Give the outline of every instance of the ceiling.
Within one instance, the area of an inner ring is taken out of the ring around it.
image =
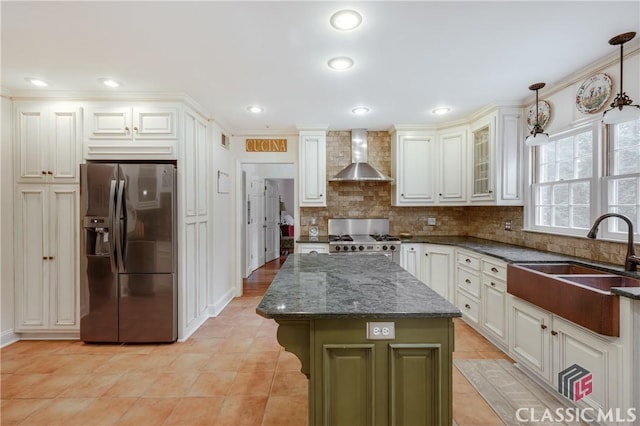
[[[233,134],[291,132],[299,125],[322,124],[334,130],[361,128],[385,131],[395,124],[434,124],[464,118],[488,104],[530,99],[529,85],[542,80],[550,85],[606,56],[619,52],[607,43],[610,37],[629,31],[640,32],[640,1],[551,1],[327,2],[323,1],[225,2],[155,2],[13,2],[1,1],[2,36],[2,90],[17,96],[36,91],[184,93],[194,99],[227,131]],[[353,31],[339,32],[330,27],[329,18],[337,9],[353,8],[363,15],[363,24]],[[329,69],[325,63],[333,56],[351,56],[356,63],[352,69],[340,72]],[[35,89],[24,77],[39,77],[51,83],[46,89]],[[119,89],[108,89],[97,81],[107,76],[123,83]],[[356,116],[350,111],[361,104],[370,108],[368,115]],[[431,111],[441,105],[452,109],[446,116],[435,116]],[[265,109],[261,114],[250,114],[246,108],[258,104]]]

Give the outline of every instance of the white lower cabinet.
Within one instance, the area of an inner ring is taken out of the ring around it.
[[[456,261],[456,288],[457,306],[461,310],[463,318],[500,348],[506,350],[508,346],[507,313],[506,306],[506,273],[507,267],[506,263],[496,258],[464,250],[457,250]]]
[[[458,250],[456,256],[457,261],[456,264],[456,304],[461,311],[463,319],[475,328],[480,326],[480,265],[480,256],[476,253],[460,250]]]
[[[509,295],[511,301],[510,306],[510,318],[511,333],[509,341],[509,353],[530,370],[549,382],[551,381],[551,336],[550,332],[551,314],[535,306]]]
[[[15,217],[15,332],[79,332],[78,300],[79,278],[79,253],[78,184],[20,184],[16,186]]]
[[[422,251],[421,280],[427,284],[431,288],[449,301],[453,301],[453,291],[454,263],[454,248],[450,246],[429,244],[422,244]]]
[[[483,258],[482,262],[481,287],[481,321],[482,327],[496,342],[501,343],[505,349],[508,341],[506,298],[506,276],[507,264],[501,261]]]
[[[615,340],[598,335],[529,303],[509,295],[511,332],[509,349],[510,355],[524,367],[538,376],[554,388],[558,389],[561,372],[576,364],[591,374],[591,386],[587,385],[585,395],[575,403],[579,406],[605,410],[612,408],[621,408],[619,355],[619,346]]]
[[[423,244],[415,243],[409,244],[402,244],[401,249],[400,266],[402,267],[418,279],[422,279],[421,272],[421,258],[422,248]]]
[[[297,253],[302,253],[329,254],[329,243],[299,243],[295,245]]]

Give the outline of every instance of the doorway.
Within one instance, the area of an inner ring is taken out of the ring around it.
[[[293,207],[295,202],[294,185],[294,177],[295,169],[293,164],[270,164],[242,163],[241,167],[242,179],[242,194],[238,199],[242,200],[241,253],[241,264],[242,278],[246,278],[254,271],[267,263],[279,258],[281,254],[282,226],[285,217],[288,224],[295,226],[295,216]]]

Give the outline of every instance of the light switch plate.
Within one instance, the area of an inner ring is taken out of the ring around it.
[[[395,322],[367,322],[366,337],[370,340],[395,340]]]

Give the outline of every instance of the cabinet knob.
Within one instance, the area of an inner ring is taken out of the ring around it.
[[[323,197],[323,194],[319,194],[320,197]]]
[[[559,333],[556,331],[552,330],[551,333],[554,337],[555,336]]]
[[[542,330],[546,330],[547,329],[547,325],[543,324],[541,324],[541,328]]]
[[[495,287],[495,283],[494,282],[490,282],[490,285],[493,287]]]
[[[442,193],[439,193],[439,196],[442,197]]]
[[[46,175],[48,173],[45,171],[41,171],[42,176],[43,175]]]
[[[471,308],[469,304],[466,304],[464,305],[466,309],[470,309]]]
[[[426,253],[425,252],[425,256],[428,256],[430,254]]]
[[[48,176],[49,175],[53,175],[53,172],[51,171],[47,171]]]
[[[402,197],[404,198],[405,195],[402,193],[401,196]]]
[[[126,133],[129,133],[130,130],[128,126],[125,126],[125,129]]]
[[[465,279],[465,283],[469,284],[472,282],[468,279]]]
[[[138,130],[138,127],[136,126],[135,125],[134,130],[137,134]]]
[[[497,268],[493,267],[492,266],[491,270],[493,273],[497,273],[499,272]]]
[[[471,263],[471,261],[468,257],[467,259],[465,259],[466,264],[467,263]]]
[[[44,255],[42,259],[44,260],[46,260],[49,259],[45,256]]]
[[[488,193],[491,194],[494,192],[491,190],[489,190]]]

